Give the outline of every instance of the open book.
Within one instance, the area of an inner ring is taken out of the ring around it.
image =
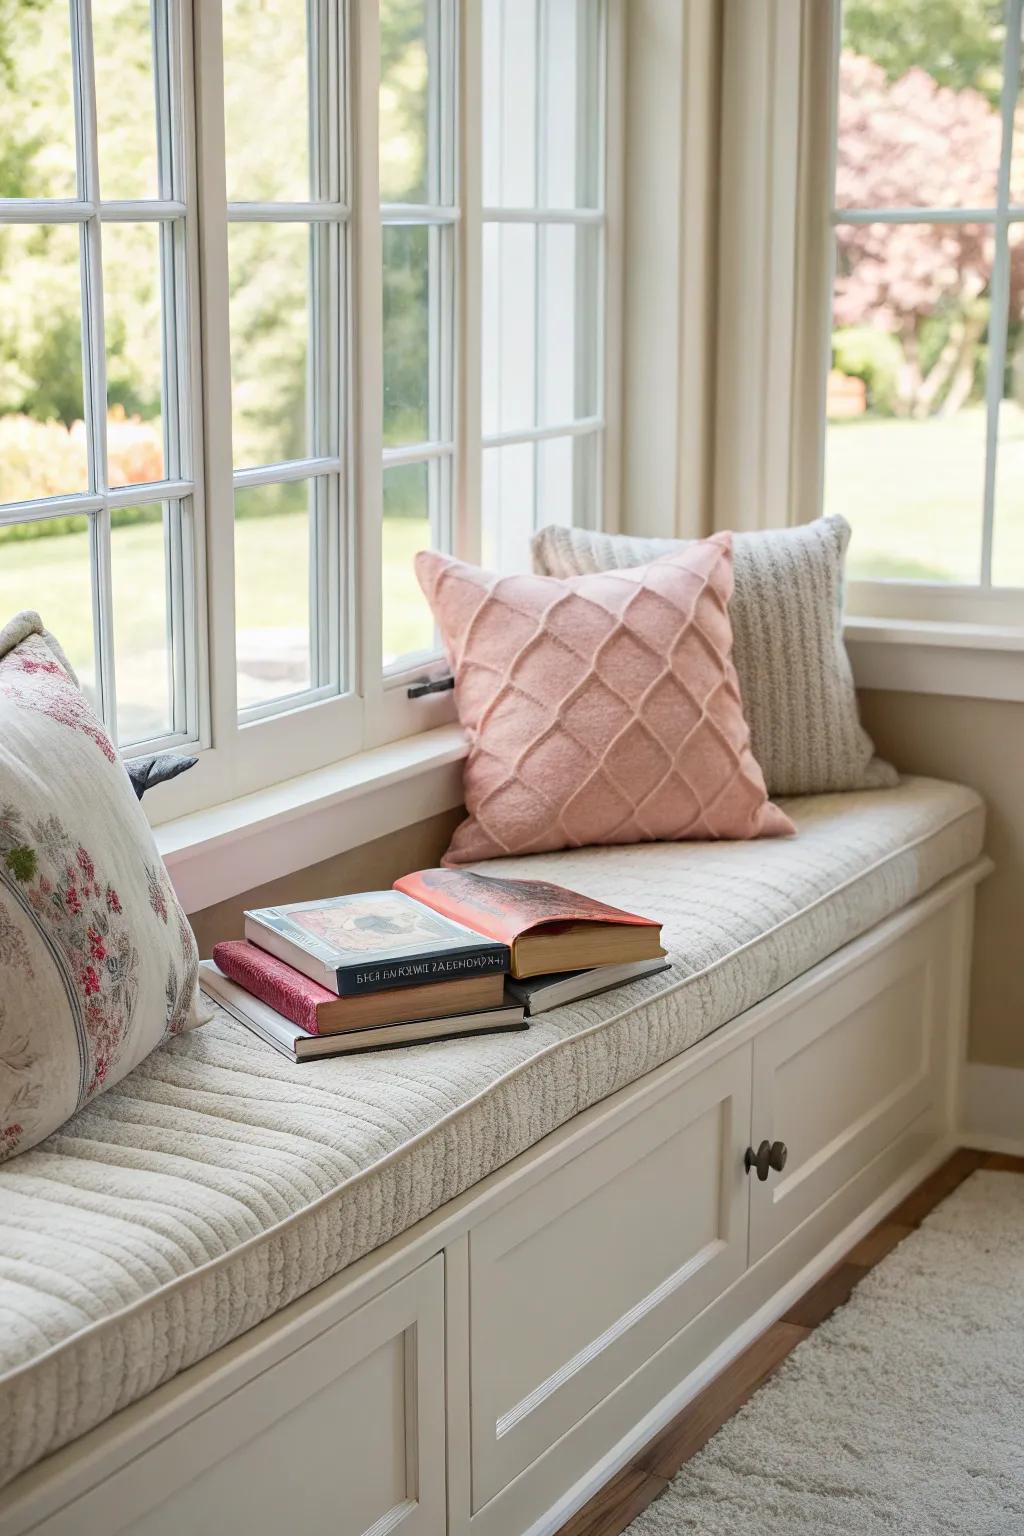
[[[444,917],[509,948],[511,976],[519,978],[662,958],[661,924],[545,881],[488,876],[465,870],[437,868],[411,873],[395,882],[396,889]]]

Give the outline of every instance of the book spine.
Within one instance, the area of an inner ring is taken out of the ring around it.
[[[507,947],[489,944],[454,955],[438,954],[408,958],[392,962],[378,960],[362,964],[339,967],[336,975],[338,996],[350,997],[409,986],[422,985],[476,976],[489,976],[506,972],[509,964],[509,953]]]
[[[311,1034],[318,1034],[317,1002],[298,987],[283,984],[281,978],[272,973],[267,974],[259,963],[233,952],[231,944],[215,945],[213,953],[215,962],[227,977],[266,1005]]]

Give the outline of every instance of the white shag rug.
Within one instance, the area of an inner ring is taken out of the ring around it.
[[[981,1171],[975,1172],[857,1286],[849,1302],[802,1342],[776,1373],[679,1473],[661,1496],[628,1527],[629,1536],[820,1536],[1024,1536],[1024,1175]]]

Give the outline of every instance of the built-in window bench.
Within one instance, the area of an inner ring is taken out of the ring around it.
[[[54,1136],[0,1170],[0,1536],[172,1536],[222,1532],[514,1536],[552,1531],[739,1350],[948,1152],[954,1141],[975,883],[984,875],[982,806],[969,790],[911,778],[895,789],[785,801],[797,838],[583,850],[492,863],[487,869],[549,878],[663,919],[670,971],[538,1018],[527,1032],[291,1066],[224,1017],[159,1051]]]

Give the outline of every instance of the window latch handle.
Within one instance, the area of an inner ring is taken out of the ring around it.
[[[454,677],[450,674],[433,680],[417,682],[407,688],[407,697],[411,699],[419,698],[427,695],[450,690],[454,688]]]

